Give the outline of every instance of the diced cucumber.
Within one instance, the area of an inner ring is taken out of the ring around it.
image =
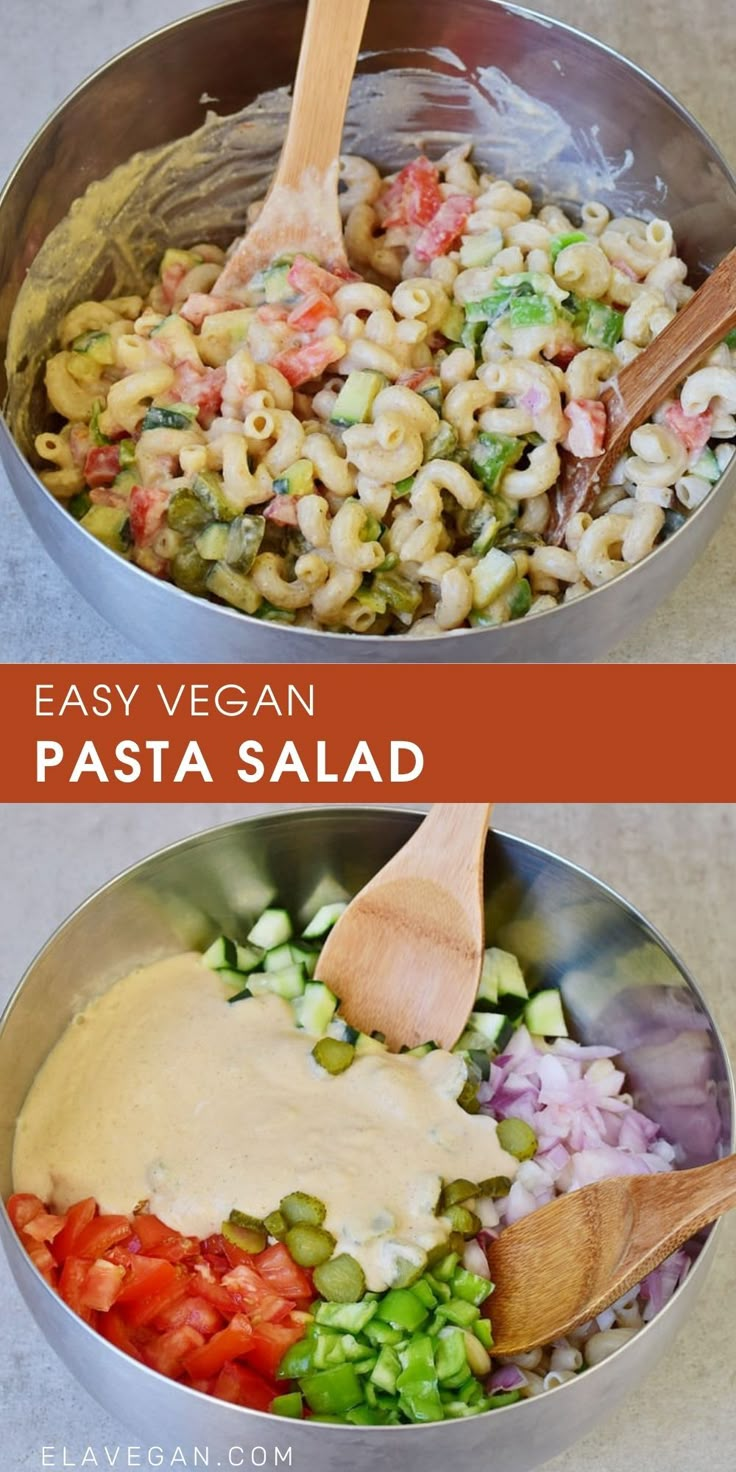
[[[75,494],[67,503],[67,508],[70,513],[76,520],[81,521],[92,505],[91,499],[88,491],[84,490]]]
[[[215,970],[230,969],[246,973],[255,969],[260,964],[261,958],[260,953],[249,946],[244,946],[223,935],[217,938],[203,955],[202,960],[207,967]]]
[[[491,547],[481,560],[470,572],[470,578],[473,590],[473,605],[475,609],[484,609],[511,586],[517,577],[516,563],[513,558],[495,547]]]
[[[239,997],[244,989],[250,990],[249,985],[250,977],[244,973],[236,969],[231,969],[226,968],[218,968],[217,974],[219,979],[227,985],[232,986],[235,990]],[[232,997],[227,1000],[233,1000],[236,999]]]
[[[181,404],[169,405],[151,405],[143,419],[142,430],[148,430],[160,428],[179,430],[188,429],[197,420],[198,410],[196,405]]]
[[[245,340],[254,315],[254,308],[242,308],[212,314],[204,319],[200,333],[199,340],[200,352],[205,362],[213,366],[222,366],[237,350]]]
[[[80,524],[98,540],[117,553],[125,553],[130,545],[128,513],[125,508],[110,507],[101,505],[92,505],[88,511],[82,516]]]
[[[292,935],[292,924],[288,913],[285,909],[269,908],[264,911],[253,925],[247,937],[249,943],[265,951],[270,951],[290,940]]]
[[[491,1049],[508,1025],[508,1019],[505,1014],[485,1011],[474,1011],[470,1015],[464,1032],[453,1051],[467,1051],[478,1048]]]
[[[712,483],[718,481],[722,473],[715,454],[710,448],[706,447],[702,451],[697,461],[692,467],[691,473],[695,474]]]
[[[229,522],[234,520],[238,514],[238,510],[228,499],[225,494],[221,477],[216,472],[208,471],[195,475],[192,488],[193,493],[199,500],[214,520]]]
[[[347,907],[347,901],[339,901],[331,904],[327,904],[320,907],[302,932],[303,938],[308,939],[321,938],[334,925]]]
[[[271,991],[286,1000],[292,1001],[302,996],[305,989],[305,975],[303,965],[299,963],[277,971],[270,971],[265,973],[269,979]]]
[[[314,469],[313,462],[307,458],[299,458],[284,473],[273,481],[273,490],[278,494],[289,494],[297,497],[313,493],[314,489]]]
[[[263,959],[263,968],[266,972],[282,970],[294,964],[298,964],[301,958],[295,954],[295,948],[287,942],[278,946],[266,953]]]
[[[260,602],[260,595],[247,576],[237,571],[225,562],[220,561],[209,565],[202,560],[202,565],[205,570],[206,588],[222,600],[248,614],[255,614]]]
[[[461,342],[462,333],[465,325],[465,315],[463,309],[459,304],[452,302],[448,307],[439,325],[439,331],[451,342],[457,344]]]
[[[291,268],[291,262],[281,262],[271,266],[264,274],[264,286],[266,302],[270,304],[286,300],[294,299],[295,293],[288,280],[289,272]]]
[[[202,258],[192,251],[170,247],[165,250],[160,263],[159,273],[162,278],[166,271],[175,266],[183,266],[186,271],[192,270],[196,265],[201,264]]]
[[[530,581],[526,578],[519,578],[511,588],[506,596],[511,619],[516,619],[525,616],[529,611],[532,601],[532,591]]]
[[[528,1001],[524,1010],[524,1020],[530,1032],[541,1036],[556,1037],[568,1037],[568,1030],[563,1011],[560,993],[555,989],[547,989],[537,993]]]
[[[115,361],[115,354],[112,339],[109,333],[102,331],[89,331],[75,338],[71,345],[73,351],[85,354],[96,363],[105,366],[111,366]]]
[[[421,386],[414,390],[417,394],[428,402],[438,413],[441,412],[443,401],[443,394],[441,381],[438,375],[434,375],[425,379]]]
[[[113,489],[119,494],[128,497],[134,487],[139,484],[140,478],[138,474],[129,468],[120,471],[115,478],[113,485]]]
[[[383,1041],[368,1034],[363,1033],[359,1033],[355,1043],[356,1056],[364,1056],[370,1054],[382,1053],[387,1051],[387,1045]]]
[[[497,518],[489,512],[481,526],[470,549],[472,554],[479,557],[484,557],[494,544],[500,529],[500,524]]]
[[[194,544],[197,551],[203,559],[214,562],[221,561],[227,561],[227,553],[229,540],[230,524],[226,522],[211,522],[195,539]]]
[[[334,1016],[337,1006],[337,998],[331,990],[320,982],[309,982],[305,987],[297,1008],[295,1009],[298,1025],[313,1036],[324,1036]]]
[[[432,438],[428,441],[425,451],[425,461],[439,458],[447,459],[452,456],[457,447],[457,434],[450,424],[442,420]]]
[[[332,423],[342,426],[349,426],[370,421],[373,403],[378,394],[387,384],[387,380],[382,373],[366,370],[353,370],[349,375],[336,400],[330,417]]]
[[[503,233],[499,227],[494,227],[487,231],[476,235],[469,235],[462,238],[460,253],[460,264],[464,269],[487,266],[503,247]]]
[[[504,996],[529,997],[528,989],[516,955],[494,947],[486,950],[484,962],[484,971],[487,966],[494,976],[496,988],[496,998],[489,998],[493,1000]]]

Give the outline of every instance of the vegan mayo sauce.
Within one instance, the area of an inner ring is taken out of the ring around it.
[[[298,1189],[316,1196],[328,1208],[325,1224],[337,1240],[336,1252],[350,1252],[362,1265],[370,1289],[388,1287],[397,1258],[446,1240],[449,1225],[434,1214],[442,1182],[515,1174],[518,1162],[498,1144],[495,1123],[486,1116],[466,1114],[455,1101],[466,1076],[462,1058],[438,1049],[421,1058],[385,1053],[359,1055],[344,1073],[331,1077],[310,1057],[316,1038],[296,1028],[289,1003],[271,994],[228,1006],[222,980],[191,953],[143,967],[121,980],[74,1018],[35,1078],[17,1122],[13,1167],[15,1190],[35,1193],[62,1211],[81,1197],[95,1196],[103,1213],[129,1213],[140,1200],[176,1230],[204,1238],[236,1207],[260,1218],[276,1208],[283,1195]]]

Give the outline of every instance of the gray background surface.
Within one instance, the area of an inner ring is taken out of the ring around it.
[[[4,178],[47,115],[88,73],[142,35],[185,14],[206,8],[193,0],[57,0],[2,0],[2,45],[0,55],[0,179]],[[736,113],[733,108],[734,28],[732,0],[541,0],[534,8],[582,28],[627,54],[672,90],[693,111],[732,161],[736,156]],[[130,661],[141,659],[140,652],[107,626],[63,578],[25,522],[0,469],[4,530],[0,554],[3,588],[12,590],[2,615],[2,658],[6,661]],[[734,658],[736,617],[736,504],[717,538],[686,580],[646,624],[608,657],[610,662],[724,662]]]
[[[693,972],[724,1031],[732,1058],[736,1058],[735,915],[733,899],[736,806],[504,806],[496,809],[496,826],[533,840],[579,863],[623,893],[664,933]],[[736,1462],[736,1217],[725,1224],[719,1253],[695,1313],[664,1361],[622,1408],[597,1432],[548,1465],[555,1472],[733,1472]],[[120,870],[167,843],[214,824],[264,810],[233,805],[111,806],[58,806],[6,808],[6,833],[12,833],[13,862],[0,885],[0,928],[4,937],[0,997],[1,1005],[38,948],[72,908]],[[104,1448],[127,1447],[135,1440],[99,1410],[48,1348],[17,1294],[3,1259],[0,1263],[0,1426],[0,1472],[25,1472],[42,1467],[41,1446],[55,1446],[58,1467],[66,1446],[69,1466],[80,1466],[88,1445],[104,1466]]]

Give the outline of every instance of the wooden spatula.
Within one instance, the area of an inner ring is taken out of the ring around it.
[[[226,297],[236,288],[248,282],[253,274],[281,254],[301,252],[313,255],[325,266],[346,266],[346,260],[338,201],[338,161],[347,101],[370,0],[309,0],[287,133],[279,164],[262,212],[226,264],[214,288],[214,295]]]
[[[489,1302],[495,1353],[510,1354],[553,1342],[576,1326],[601,1313],[703,1227],[736,1205],[736,1155],[702,1167],[673,1173],[613,1178],[573,1191],[506,1228],[490,1246],[489,1261],[495,1290]]]
[[[365,1033],[380,1032],[393,1051],[431,1041],[450,1049],[463,1031],[477,992],[484,949],[483,860],[491,804],[436,804],[407,843],[354,898],[327,939],[314,974],[340,997],[340,1013],[352,1026]]]
[[[736,252],[735,248],[723,260],[674,319],[632,363],[622,368],[614,383],[602,396],[608,418],[606,445],[602,455],[580,460],[563,452],[561,476],[553,501],[553,520],[547,536],[555,544],[561,543],[569,520],[577,512],[589,509],[600,487],[605,486],[607,474],[625,450],[633,430],[640,426],[663,399],[736,324]]]

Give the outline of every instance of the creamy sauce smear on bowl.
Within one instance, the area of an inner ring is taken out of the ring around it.
[[[514,1177],[519,1163],[499,1146],[493,1120],[464,1112],[456,1101],[466,1074],[462,1059],[439,1049],[420,1059],[387,1053],[362,1055],[341,1075],[329,1076],[311,1057],[316,1038],[296,1028],[288,1002],[270,994],[228,1006],[221,979],[190,953],[141,968],[120,981],[73,1020],[38,1073],[18,1119],[13,1160],[14,1190],[36,1193],[62,1211],[81,1197],[95,1196],[103,1212],[128,1213],[139,1200],[179,1231],[203,1237],[214,1231],[234,1207],[261,1218],[277,1207],[283,1195],[298,1189],[318,1197],[327,1207],[326,1225],[337,1240],[336,1252],[349,1252],[362,1264],[370,1290],[389,1286],[397,1260],[445,1241],[450,1228],[434,1214],[441,1184],[459,1178]]]

